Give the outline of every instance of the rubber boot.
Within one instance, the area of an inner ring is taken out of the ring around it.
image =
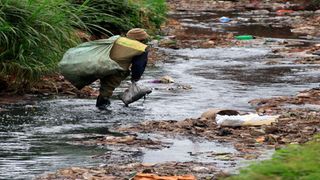
[[[111,103],[109,99],[110,98],[104,98],[104,97],[100,95],[97,97],[96,106],[97,108],[101,110],[106,110],[107,108],[108,107],[109,107]]]

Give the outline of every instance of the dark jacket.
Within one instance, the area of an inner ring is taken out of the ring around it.
[[[131,72],[131,79],[132,81],[136,81],[140,80],[141,77],[144,72],[145,68],[147,64],[148,58],[148,50],[145,51],[145,52],[140,55],[133,57],[132,61]]]

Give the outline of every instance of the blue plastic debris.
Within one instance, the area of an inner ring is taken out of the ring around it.
[[[231,21],[231,19],[227,17],[224,17],[224,16],[220,18],[219,17],[219,21],[223,23],[226,23]]]

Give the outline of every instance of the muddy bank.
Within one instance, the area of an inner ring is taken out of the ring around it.
[[[277,123],[273,123],[271,126],[251,127],[242,127],[230,128],[218,126],[214,119],[211,117],[201,117],[197,119],[188,119],[181,121],[149,121],[133,127],[126,127],[117,129],[122,132],[140,132],[145,133],[157,131],[158,132],[168,134],[182,134],[186,136],[191,136],[203,137],[210,140],[215,140],[224,141],[242,144],[246,148],[251,149],[255,147],[257,142],[267,145],[277,145],[291,143],[303,143],[308,141],[314,134],[318,133],[320,124],[319,114],[320,106],[319,107],[320,99],[320,89],[311,89],[313,90],[304,91],[294,96],[282,97],[278,97],[267,99],[258,99],[250,101],[256,108],[257,112],[261,114],[280,114],[280,116]],[[239,147],[238,150],[242,151]]]
[[[198,178],[205,179],[212,179],[212,173],[219,174],[219,176],[223,176],[224,174],[218,171],[213,164],[205,163],[192,162],[182,163],[175,162],[171,163],[158,164],[146,163],[135,163],[124,165],[116,166],[112,165],[101,168],[82,168],[74,167],[61,170],[54,174],[50,174],[45,177],[41,177],[37,178],[38,180],[51,179],[81,179],[112,180],[124,180],[132,178],[139,172],[151,174],[160,174],[164,176],[182,176],[194,174],[198,174]]]
[[[240,160],[253,160],[264,154],[266,149],[278,149],[288,144],[299,143],[304,143],[310,140],[315,134],[319,133],[320,126],[319,99],[320,89],[313,89],[302,92],[294,96],[265,99],[259,99],[251,101],[256,106],[258,111],[267,107],[272,107],[266,112],[274,114],[281,114],[276,123],[268,126],[267,125],[254,127],[247,126],[243,127],[222,127],[217,124],[212,116],[208,112],[201,117],[194,119],[187,119],[180,121],[148,121],[128,127],[121,127],[114,129],[117,132],[132,134],[134,133],[143,134],[161,134],[167,137],[183,136],[184,137],[202,139],[224,143],[228,142],[234,145],[236,152],[217,153],[213,151],[208,151],[191,154],[198,159],[201,154],[208,158],[219,159],[229,167],[235,166]],[[214,162],[208,163],[196,161],[180,162],[154,163],[144,163],[132,161],[125,164],[125,160],[116,165],[112,164],[104,165],[98,168],[81,168],[75,167],[62,169],[54,173],[50,173],[38,179],[73,179],[77,178],[82,179],[92,178],[97,179],[127,179],[135,176],[136,173],[152,173],[162,175],[180,175],[193,174],[199,179],[216,178],[220,176],[225,176],[226,172],[221,169],[221,163]],[[118,144],[128,147],[134,147],[155,148],[155,143],[157,148],[162,149],[166,147],[161,142],[150,139],[147,144],[145,140],[128,136],[124,136],[120,138],[106,136],[102,138],[89,140],[91,145],[95,144],[102,145]],[[165,144],[170,148],[171,144]]]
[[[214,1],[172,0],[168,2],[171,10],[166,26],[161,29],[169,38],[160,41],[160,46],[177,49],[182,48],[206,48],[232,46],[236,45],[241,46],[241,42],[235,40],[235,35],[249,34],[259,38],[301,38],[311,39],[320,35],[318,30],[320,27],[319,21],[320,15],[318,7],[310,8],[310,2],[292,1],[288,2],[272,1],[265,2],[253,1]],[[228,22],[221,22],[220,17],[226,17],[230,19]]]

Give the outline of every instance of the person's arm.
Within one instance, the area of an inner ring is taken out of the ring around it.
[[[133,57],[132,61],[131,72],[131,81],[139,81],[141,77],[144,72],[145,68],[147,64],[148,58],[148,50],[145,51],[145,52],[140,55]]]

